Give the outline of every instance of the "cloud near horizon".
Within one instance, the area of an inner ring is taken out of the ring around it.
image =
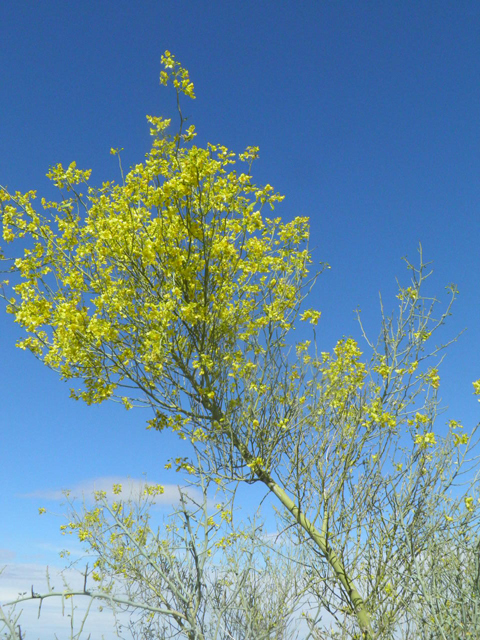
[[[17,600],[20,594],[28,594],[32,589],[37,593],[48,593],[46,574],[48,568],[51,586],[60,594],[64,586],[64,577],[71,588],[82,590],[84,577],[79,570],[62,569],[58,567],[31,563],[14,563],[6,566],[2,573],[0,566],[0,602],[6,614],[11,613],[11,607],[5,607],[6,603]],[[38,640],[49,640],[53,637],[70,637],[71,610],[67,605],[63,614],[61,596],[47,598],[42,604],[40,617],[38,600],[32,600],[21,603],[15,610],[16,614],[22,612],[18,623],[28,638],[38,638]],[[107,640],[113,640],[118,637],[114,630],[113,616],[107,607],[103,613],[99,612],[98,606],[93,606],[86,621],[84,631],[86,638],[91,632],[91,637]],[[83,618],[87,612],[89,601],[86,597],[76,597],[75,604],[74,627],[77,632]],[[130,614],[119,613],[119,619],[126,622]],[[5,631],[0,620],[0,634]]]

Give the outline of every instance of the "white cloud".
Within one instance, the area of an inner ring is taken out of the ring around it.
[[[62,597],[46,598],[42,603],[40,617],[39,614],[39,600],[25,601],[16,607],[15,614],[21,613],[19,621],[23,635],[30,640],[51,640],[55,637],[62,638],[70,637],[71,613],[72,600],[64,601],[65,609],[62,615]],[[39,564],[9,564],[0,575],[0,603],[5,613],[10,611],[10,607],[5,607],[5,603],[14,601],[22,594],[29,594],[33,588],[35,593],[44,594],[48,592],[46,573],[47,567]],[[98,612],[98,605],[94,604],[91,608],[81,638],[88,638],[90,632],[92,639],[112,640],[118,637],[114,631],[114,616],[107,608],[102,612]],[[78,632],[90,601],[88,597],[77,597],[73,598],[74,610],[74,630]],[[79,571],[64,570],[63,574],[69,586],[75,589],[83,589],[83,577]],[[61,592],[64,585],[60,569],[56,567],[49,567],[50,586],[57,592]],[[119,620],[128,621],[129,614],[119,614]],[[0,635],[5,631],[0,620]]]
[[[149,481],[119,476],[97,478],[81,482],[70,488],[58,489],[39,489],[32,492],[16,495],[22,498],[33,498],[54,501],[65,500],[64,492],[66,489],[70,490],[70,499],[83,498],[87,502],[93,501],[95,491],[106,491],[108,501],[121,499],[126,500],[130,499],[135,500],[142,497],[146,484],[150,485],[161,484],[164,488],[164,493],[155,497],[156,506],[162,507],[171,506],[178,503],[180,498],[179,485],[157,483]],[[182,487],[184,492],[197,502],[201,502],[201,493],[194,487]],[[121,493],[117,495],[113,493],[113,484],[119,484],[123,487]]]

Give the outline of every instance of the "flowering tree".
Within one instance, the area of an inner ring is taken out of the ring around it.
[[[176,91],[181,129],[172,137],[166,133],[171,120],[148,116],[154,143],[144,162],[130,169],[119,185],[109,181],[96,189],[88,185],[90,171],[57,165],[47,174],[63,195],[59,202],[41,201],[43,212],[34,207],[36,192],[10,194],[2,189],[4,241],[26,238],[30,244],[11,269],[21,277],[10,294],[4,282],[8,310],[28,333],[18,346],[29,350],[66,380],[82,381],[70,394],[90,404],[112,399],[131,407],[150,406],[154,414],[147,427],[160,431],[168,427],[191,444],[207,476],[221,482],[262,483],[284,511],[287,525],[296,527],[303,544],[311,551],[317,601],[336,615],[345,633],[385,638],[406,610],[408,584],[394,575],[400,563],[406,576],[414,575],[415,559],[430,535],[422,523],[432,511],[448,519],[451,505],[447,494],[472,441],[457,422],[451,420],[443,437],[433,429],[438,412],[439,364],[444,346],[429,347],[432,337],[448,316],[457,289],[450,287],[451,302],[436,319],[436,301],[424,297],[422,287],[428,274],[422,260],[418,270],[408,263],[413,282],[399,292],[399,310],[395,317],[384,316],[379,341],[366,343],[370,355],[365,359],[355,339],[342,337],[331,352],[317,352],[316,340],[286,344],[297,319],[317,325],[321,312],[313,308],[301,311],[302,303],[323,267],[309,279],[308,219],[300,216],[288,223],[264,215],[265,204],[272,208],[283,199],[270,185],[255,186],[250,170],[259,150],[252,146],[238,156],[221,145],[194,146],[195,127],[185,128],[179,97],[195,97],[189,74],[169,52],[164,53],[161,84],[172,83]],[[177,458],[169,463],[194,475],[200,471],[193,459]],[[378,568],[365,580],[365,562]],[[475,393],[480,394],[480,380],[474,383]]]
[[[84,571],[83,588],[71,588],[65,578],[62,590],[52,588],[47,574],[48,591],[26,593],[0,608],[0,621],[7,630],[7,640],[23,640],[24,636],[16,608],[29,602],[38,602],[41,607],[44,600],[54,598],[71,603],[71,640],[80,640],[93,604],[113,610],[117,637],[125,637],[125,633],[134,640],[180,638],[187,640],[221,640],[234,639],[289,640],[298,636],[292,625],[293,615],[305,598],[301,580],[297,576],[297,566],[300,556],[286,536],[282,536],[282,555],[272,549],[263,533],[262,523],[255,519],[249,524],[233,526],[233,494],[223,493],[216,505],[209,487],[211,480],[201,474],[198,481],[179,491],[178,506],[156,531],[151,524],[151,510],[164,487],[146,484],[142,496],[122,498],[122,485],[113,485],[114,502],[108,501],[106,491],[96,491],[93,509],[84,504],[81,514],[74,509],[74,502],[66,491],[69,506],[68,523],[61,525],[62,534],[75,534],[86,545],[87,559],[94,566]],[[75,604],[84,599],[88,604],[84,617],[74,626]],[[127,621],[122,613],[131,614]],[[78,559],[69,568],[78,565]]]

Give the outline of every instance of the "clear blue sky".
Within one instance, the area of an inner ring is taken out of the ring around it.
[[[455,281],[461,293],[445,338],[469,327],[444,361],[442,394],[450,414],[470,428],[478,419],[478,403],[473,399],[471,381],[480,378],[480,5],[477,1],[370,1],[194,2],[166,0],[61,2],[4,1],[0,7],[0,183],[12,190],[37,189],[40,195],[53,193],[45,174],[52,163],[76,161],[81,168],[93,168],[91,184],[118,177],[116,161],[109,153],[110,147],[123,147],[124,166],[142,161],[150,142],[145,114],[175,116],[173,93],[159,86],[160,57],[167,48],[189,69],[198,98],[185,107],[199,134],[198,143],[218,142],[240,152],[248,145],[258,145],[261,153],[253,172],[257,183],[268,182],[287,197],[275,211],[284,218],[310,216],[314,257],[331,265],[312,292],[311,303],[323,311],[317,334],[323,351],[345,334],[359,335],[353,311],[358,306],[374,336],[379,329],[378,291],[383,293],[387,310],[395,308],[396,276],[406,283],[408,275],[400,257],[406,255],[415,263],[419,241],[436,269],[429,290],[446,301],[445,285]],[[21,330],[7,315],[0,316],[2,408],[1,421],[0,564],[13,564],[29,586],[31,581],[21,564],[58,563],[54,550],[63,545],[57,530],[62,521],[36,515],[39,506],[56,508],[55,494],[62,488],[86,487],[93,479],[128,476],[166,483],[178,480],[162,469],[167,458],[179,447],[176,439],[144,430],[146,415],[109,405],[89,408],[68,398],[68,388],[31,356],[14,348]]]

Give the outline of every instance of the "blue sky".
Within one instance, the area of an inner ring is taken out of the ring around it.
[[[442,397],[452,416],[471,428],[478,420],[478,405],[472,395],[472,381],[480,378],[480,282],[480,6],[478,2],[346,2],[281,2],[93,1],[77,3],[15,1],[1,4],[2,43],[0,50],[0,183],[12,190],[36,189],[47,197],[53,193],[45,175],[50,165],[60,162],[93,169],[91,184],[118,178],[116,159],[108,153],[111,147],[123,147],[124,167],[142,161],[150,142],[145,114],[175,116],[174,94],[159,86],[160,57],[167,48],[189,69],[198,98],[184,110],[198,130],[198,143],[221,143],[238,152],[250,144],[261,147],[253,175],[258,184],[269,182],[286,197],[275,213],[288,220],[297,215],[310,217],[313,258],[331,264],[311,294],[311,305],[323,311],[317,334],[320,348],[327,351],[342,335],[359,335],[353,310],[358,306],[373,337],[380,331],[378,294],[381,290],[388,312],[396,307],[396,276],[406,284],[408,276],[401,256],[416,262],[419,242],[435,270],[427,289],[446,302],[445,285],[455,281],[461,293],[444,336],[446,341],[467,326],[468,330],[449,351],[442,370]],[[68,398],[68,387],[31,356],[13,347],[21,331],[5,313],[0,319],[2,406],[2,430],[0,566],[9,562],[31,584],[28,567],[59,563],[56,552],[64,543],[58,533],[59,519],[37,515],[39,505],[61,513],[56,497],[62,488],[87,488],[98,478],[143,478],[169,485],[179,478],[162,469],[168,457],[180,447],[175,437],[144,430],[147,415],[110,404],[89,408]]]

